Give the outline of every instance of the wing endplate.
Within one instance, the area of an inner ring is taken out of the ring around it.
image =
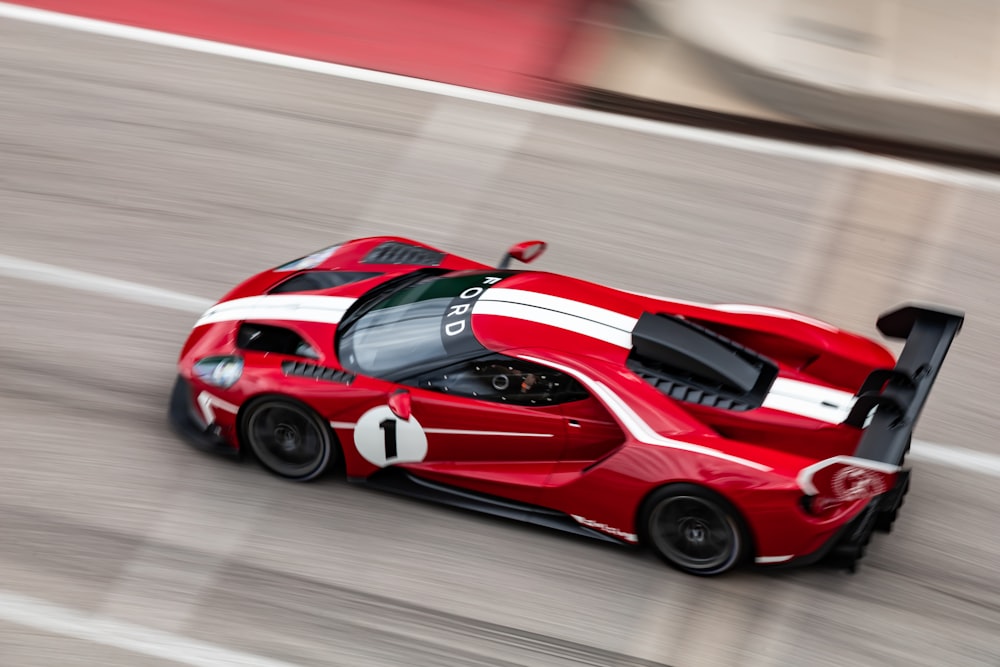
[[[859,392],[857,400],[845,423],[860,428],[871,418],[854,453],[856,457],[897,465],[903,460],[912,432],[952,342],[964,323],[964,313],[953,309],[913,305],[904,305],[881,316],[877,323],[879,330],[888,337],[907,341],[894,368],[874,370]]]

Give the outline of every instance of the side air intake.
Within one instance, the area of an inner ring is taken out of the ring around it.
[[[241,349],[262,352],[268,352],[316,359],[320,358],[315,349],[296,332],[284,327],[261,324],[250,322],[244,322],[239,328],[236,341],[237,347]]]
[[[295,376],[346,384],[351,384],[355,377],[352,373],[328,367],[313,363],[297,361],[285,361],[281,364],[284,374],[290,376]]]
[[[681,318],[663,314],[643,313],[632,333],[632,348],[626,366],[663,393],[678,400],[732,410],[748,410],[760,406],[778,373],[778,367],[773,361],[703,327]]]

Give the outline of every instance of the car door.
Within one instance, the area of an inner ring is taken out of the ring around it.
[[[537,490],[545,485],[566,447],[566,419],[555,393],[568,378],[534,364],[496,354],[487,354],[474,359],[445,366],[407,378],[400,383],[410,388],[413,419],[420,425],[427,440],[427,453],[423,461],[402,464],[416,474],[462,487],[532,502],[537,497]]]
[[[597,399],[590,395],[585,395],[574,400],[561,404],[567,427],[567,441],[560,460],[559,471],[574,471],[586,468],[595,462],[602,459],[620,447],[624,442],[624,435],[620,426]]]

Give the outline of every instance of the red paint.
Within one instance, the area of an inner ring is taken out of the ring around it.
[[[512,246],[508,253],[512,258],[523,263],[529,263],[535,260],[543,254],[547,246],[544,241],[534,240],[532,241],[524,241]]]
[[[398,389],[388,396],[388,404],[390,409],[395,416],[404,421],[408,421],[412,413],[412,402],[410,392],[405,389]]]
[[[392,382],[359,374],[348,383],[283,372],[282,362],[297,359],[284,354],[234,351],[236,320],[197,326],[180,358],[180,372],[198,394],[204,391],[233,406],[242,406],[262,393],[294,396],[335,426],[349,478],[366,479],[386,464],[402,466],[423,479],[545,507],[580,518],[581,524],[628,542],[643,531],[636,521],[645,497],[667,483],[696,483],[722,494],[747,521],[758,557],[805,556],[820,546],[838,528],[860,512],[875,485],[858,485],[857,494],[828,512],[810,514],[801,505],[800,472],[829,457],[853,454],[860,430],[773,407],[734,411],[674,400],[624,366],[628,349],[574,329],[573,311],[620,328],[644,312],[680,312],[723,329],[736,340],[766,341],[782,375],[819,386],[833,384],[796,368],[803,347],[821,357],[848,358],[868,371],[893,360],[884,348],[820,322],[771,311],[740,313],[631,294],[568,277],[533,271],[510,273],[444,252],[438,266],[459,271],[459,287],[423,286],[438,299],[450,299],[439,324],[442,350],[455,341],[446,337],[451,310],[484,349],[461,362],[439,361],[436,368],[409,348],[405,332],[387,341],[377,354],[398,354],[422,366],[408,379],[403,370]],[[388,236],[347,242],[322,261],[318,269],[385,271],[380,277],[307,294],[317,296],[357,298],[379,283],[420,267],[363,262],[367,254],[381,242],[406,240]],[[295,331],[318,352],[320,366],[358,370],[335,347],[337,325],[296,316],[300,308],[315,308],[295,295],[282,295],[293,300],[287,314],[268,311],[272,323]],[[230,388],[211,387],[191,375],[192,366],[201,357],[241,353],[246,363],[243,378]],[[541,298],[549,311],[566,318],[546,325],[517,315],[475,314],[485,301]],[[288,274],[271,270],[252,277],[225,299],[261,295]],[[419,456],[405,460],[376,459],[386,450],[402,456],[416,440],[402,430],[407,423],[427,439]],[[217,411],[217,423],[231,448],[241,447],[232,413]],[[585,390],[564,401],[545,399],[571,389],[574,378]],[[517,401],[533,387],[547,387],[532,404]],[[392,417],[390,407],[405,418],[390,431],[378,428]],[[359,359],[378,357],[362,340],[354,350]],[[409,411],[397,404],[401,395],[410,400]],[[502,401],[494,390],[515,389]],[[788,340],[789,357],[784,357],[779,340]],[[826,488],[826,477],[817,473],[817,484]],[[463,372],[473,378],[473,384],[462,384]]]
[[[369,2],[350,0],[29,0],[18,4],[112,22],[298,56],[512,94],[539,93],[538,79],[552,76],[569,43],[579,17],[591,4],[590,0],[377,0]]]

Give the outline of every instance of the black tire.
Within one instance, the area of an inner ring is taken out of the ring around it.
[[[876,514],[875,523],[875,530],[886,533],[890,533],[894,524],[898,517],[899,511],[905,503],[905,498],[910,488],[911,477],[907,476],[902,488],[899,493],[899,498],[898,502],[894,508],[890,510],[881,510]],[[910,451],[912,443],[912,434],[908,440],[900,466],[905,463],[906,456]]]
[[[750,540],[742,518],[732,504],[717,494],[695,484],[674,484],[655,490],[644,503],[639,523],[644,541],[667,563],[676,569],[699,576],[711,576],[721,574],[741,564],[750,548]]]
[[[267,396],[252,401],[240,414],[240,431],[242,438],[259,462],[273,474],[296,481],[308,481],[316,479],[325,473],[336,459],[339,449],[334,435],[326,422],[309,407],[297,401],[281,397]]]
[[[895,508],[888,510],[881,510],[876,513],[875,522],[875,529],[881,532],[887,533],[891,532],[894,524],[898,517],[899,511],[905,503],[905,497],[909,489],[911,478],[907,477],[900,492],[899,501]]]

